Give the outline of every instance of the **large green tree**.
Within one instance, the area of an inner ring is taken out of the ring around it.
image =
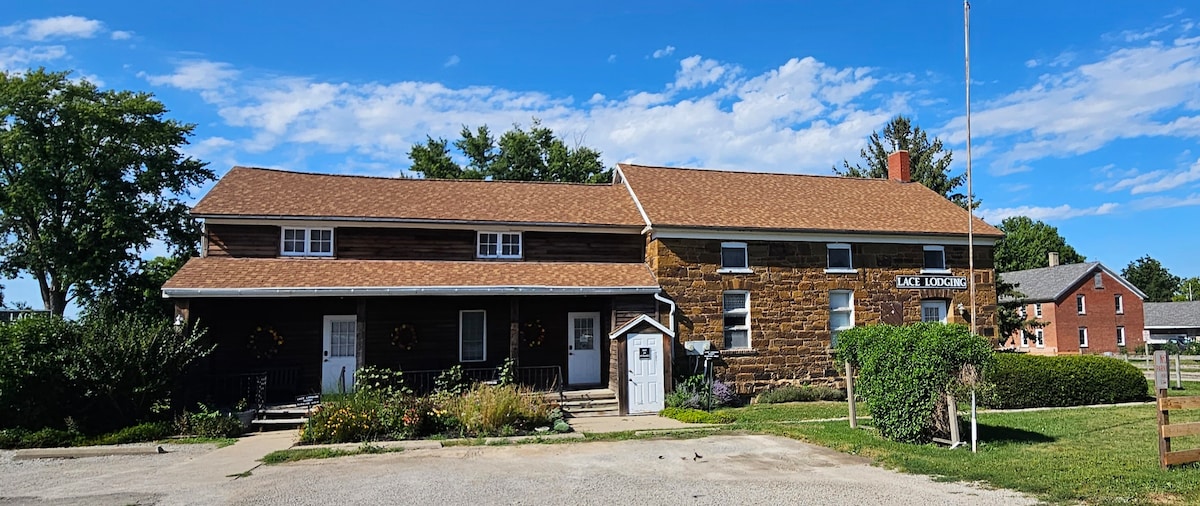
[[[99,311],[112,310],[155,318],[171,318],[174,313],[174,304],[170,300],[163,298],[161,288],[183,265],[187,261],[187,257],[169,257],[159,256],[149,260],[139,262],[138,266],[111,286],[81,294],[83,305],[89,314]]]
[[[600,158],[600,152],[585,146],[570,146],[535,119],[527,131],[516,125],[496,139],[486,125],[473,130],[464,125],[458,139],[452,143],[460,158],[466,161],[465,165],[459,165],[447,139],[427,137],[426,142],[414,145],[408,154],[412,162],[411,170],[428,178],[547,181],[600,183],[611,181],[612,170],[605,168]]]
[[[1065,241],[1056,228],[1041,221],[1022,216],[1013,216],[1003,220],[998,228],[1006,234],[994,246],[995,269],[999,272],[1008,272],[1045,267],[1049,266],[1048,253],[1055,252],[1059,253],[1060,264],[1082,263],[1086,259]]]
[[[1191,301],[1200,300],[1200,277],[1190,277],[1182,280],[1178,288],[1172,298],[1173,301]]]
[[[1143,291],[1147,297],[1146,302],[1166,302],[1171,301],[1173,296],[1181,284],[1181,280],[1178,276],[1172,275],[1158,260],[1146,255],[1126,265],[1121,273],[1122,277]]]
[[[834,174],[851,177],[888,178],[887,158],[890,153],[900,150],[907,150],[910,156],[912,180],[920,183],[945,197],[963,208],[967,208],[967,195],[959,190],[966,182],[966,173],[955,176],[950,176],[951,151],[944,148],[942,141],[934,136],[931,140],[926,131],[913,124],[910,118],[900,115],[889,121],[882,130],[882,135],[878,132],[873,132],[868,140],[868,146],[859,152],[863,162],[853,164],[844,159],[842,168],[833,167]],[[979,203],[977,199],[973,206],[978,207]]]
[[[180,152],[195,126],[166,118],[166,107],[145,92],[102,90],[83,79],[70,79],[67,72],[50,72],[40,69],[21,74],[0,72],[0,271],[11,277],[25,271],[38,282],[45,309],[60,316],[70,300],[78,294],[111,287],[136,268],[141,254],[155,239],[163,242],[179,257],[195,249],[200,230],[183,199],[193,188],[215,177],[205,164]]]

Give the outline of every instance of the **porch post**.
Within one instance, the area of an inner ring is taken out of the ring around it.
[[[356,329],[356,368],[363,368],[365,365],[365,349],[367,306],[365,298],[357,298]]]
[[[510,313],[509,317],[510,325],[510,331],[509,338],[510,344],[509,357],[513,360],[515,364],[519,366],[519,313],[519,299],[515,297],[509,299],[510,301]]]

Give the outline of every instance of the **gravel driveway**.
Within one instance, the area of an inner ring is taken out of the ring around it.
[[[88,458],[70,461],[11,461],[11,452],[0,456],[0,504],[149,504],[491,504],[627,504],[879,504],[1035,504],[1032,499],[1010,491],[986,490],[961,484],[934,482],[927,477],[895,473],[868,465],[866,460],[780,437],[752,436],[717,436],[688,440],[655,440],[485,447],[460,447],[310,461],[256,468],[249,477],[198,482],[176,472],[189,459],[203,459],[203,449],[191,449],[161,456]]]

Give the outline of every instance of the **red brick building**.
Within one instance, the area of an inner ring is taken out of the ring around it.
[[[1114,354],[1126,349],[1133,350],[1144,346],[1142,332],[1144,327],[1143,304],[1145,296],[1139,289],[1099,262],[1058,265],[1056,255],[1051,254],[1051,267],[998,274],[1002,281],[1015,284],[1024,304],[1021,310],[1026,318],[1042,322],[1044,326],[1033,331],[1019,332],[1009,343],[1018,350],[1036,354]]]

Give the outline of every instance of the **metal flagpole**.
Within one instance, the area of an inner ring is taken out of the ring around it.
[[[967,165],[966,171],[968,187],[968,245],[969,267],[969,294],[971,301],[971,315],[970,326],[972,334],[977,334],[976,289],[974,272],[973,211],[974,204],[973,199],[972,164],[971,142],[970,75],[969,38],[969,21],[970,5],[968,0],[964,0],[964,48],[966,104],[966,131]],[[978,437],[976,411],[976,393],[973,387],[971,394],[971,452],[976,454]]]

